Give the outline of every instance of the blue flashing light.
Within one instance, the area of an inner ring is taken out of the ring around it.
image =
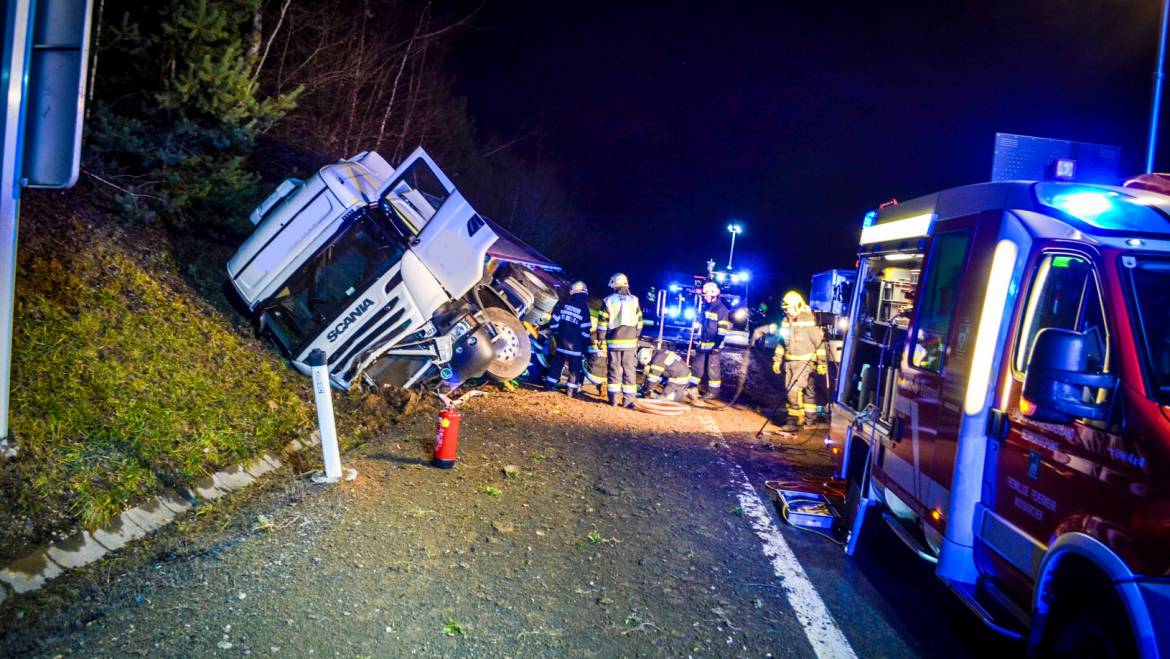
[[[1062,212],[1096,229],[1112,232],[1136,232],[1167,233],[1170,228],[1164,216],[1155,209],[1149,199],[1131,196],[1119,191],[1080,185],[1072,185],[1056,183],[1041,183],[1036,185],[1036,195],[1042,204]]]
[[[675,306],[670,306],[672,307],[668,307],[667,314],[669,318],[675,319],[679,317],[680,311],[679,307]]]
[[[736,284],[740,283],[740,279],[738,274],[732,274],[731,273],[730,278],[732,284]]]
[[[668,288],[669,292],[675,293],[680,292],[682,289],[681,285],[677,283],[671,283]]]
[[[684,318],[687,320],[694,320],[696,316],[696,310],[692,307],[688,307],[684,312]]]
[[[1050,202],[1051,206],[1080,219],[1090,222],[1115,209],[1116,205],[1115,201],[1119,196],[1116,192],[1087,190],[1054,195]]]
[[[866,228],[872,226],[876,223],[877,217],[877,210],[872,210],[867,212],[863,220],[863,228]]]
[[[749,281],[751,276],[749,271],[740,271],[738,274],[739,281],[745,283]]]

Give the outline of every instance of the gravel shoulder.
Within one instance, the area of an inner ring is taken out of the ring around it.
[[[312,655],[383,656],[390,654],[505,656],[555,653],[582,656],[689,654],[807,656],[810,651],[738,508],[725,471],[714,459],[713,438],[699,430],[691,417],[670,418],[612,409],[596,400],[572,401],[559,394],[518,391],[474,399],[465,409],[459,463],[451,472],[427,467],[434,419],[421,414],[346,456],[345,463],[360,470],[357,481],[318,489],[293,474],[234,510],[206,513],[220,524],[197,524],[183,537],[161,537],[114,561],[106,561],[2,612],[4,654],[112,656]]]
[[[464,408],[458,465],[448,472],[427,465],[435,431],[431,414],[416,415],[343,457],[346,465],[359,469],[359,479],[336,486],[310,486],[303,475],[285,472],[247,500],[215,508],[116,557],[60,579],[36,595],[0,606],[0,655],[116,657],[289,656],[812,656],[812,649],[739,504],[726,457],[742,464],[757,487],[763,479],[826,475],[831,467],[816,437],[754,440],[762,418],[748,410],[697,410],[672,418],[612,409],[595,399],[571,401],[561,394],[521,391],[477,397]],[[819,589],[828,583],[830,608],[864,606],[877,612],[844,630],[863,656],[929,654],[954,647],[902,640],[908,634],[894,611],[828,540],[782,528]],[[722,439],[703,431],[697,415],[710,415],[721,429]]]

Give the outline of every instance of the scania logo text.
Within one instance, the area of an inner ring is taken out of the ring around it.
[[[365,311],[374,305],[373,300],[365,299],[339,322],[333,329],[328,332],[327,336],[328,342],[333,342],[363,315]]]

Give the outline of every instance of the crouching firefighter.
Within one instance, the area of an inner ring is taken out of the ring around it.
[[[731,327],[730,312],[720,299],[720,288],[713,282],[706,282],[702,288],[703,307],[698,342],[695,353],[692,359],[690,384],[693,388],[692,394],[696,394],[705,376],[707,383],[705,398],[718,399],[721,388],[721,349]]]
[[[681,401],[685,396],[691,374],[690,370],[686,364],[685,359],[672,350],[664,349],[655,350],[646,346],[638,350],[638,361],[642,364],[644,371],[644,380],[643,389],[644,395],[651,395],[658,385],[662,384],[662,398],[674,401]]]
[[[549,328],[550,334],[556,340],[556,354],[550,361],[545,383],[545,390],[552,390],[558,383],[565,364],[569,367],[567,386],[567,394],[571,397],[575,397],[580,387],[585,353],[591,345],[591,332],[592,326],[588,303],[588,292],[585,282],[577,281],[570,288],[568,300],[560,304],[554,312]]]
[[[823,332],[817,324],[810,308],[800,294],[794,291],[790,291],[783,296],[782,305],[785,315],[780,328],[781,342],[776,346],[773,359],[773,373],[783,374],[787,395],[787,418],[781,429],[787,431],[795,431],[801,424],[817,422],[824,409],[817,404],[815,375],[824,375],[827,371],[826,352]]]
[[[637,343],[643,324],[642,313],[638,299],[630,293],[628,279],[623,273],[616,273],[608,282],[614,293],[604,299],[599,315],[599,333],[604,337],[608,358],[607,381],[607,391],[611,405],[633,408],[636,397],[636,353]]]

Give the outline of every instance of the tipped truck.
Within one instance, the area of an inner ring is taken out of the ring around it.
[[[365,152],[324,168],[307,180],[287,179],[250,216],[256,229],[226,264],[232,291],[261,334],[273,342],[299,372],[309,375],[308,355],[318,347],[327,353],[332,387],[346,392],[355,385],[408,387],[438,379],[452,388],[484,374],[501,381],[518,377],[527,368],[531,353],[528,328],[546,324],[558,299],[553,272],[560,268],[475,211],[421,147],[395,169],[375,152]]]

